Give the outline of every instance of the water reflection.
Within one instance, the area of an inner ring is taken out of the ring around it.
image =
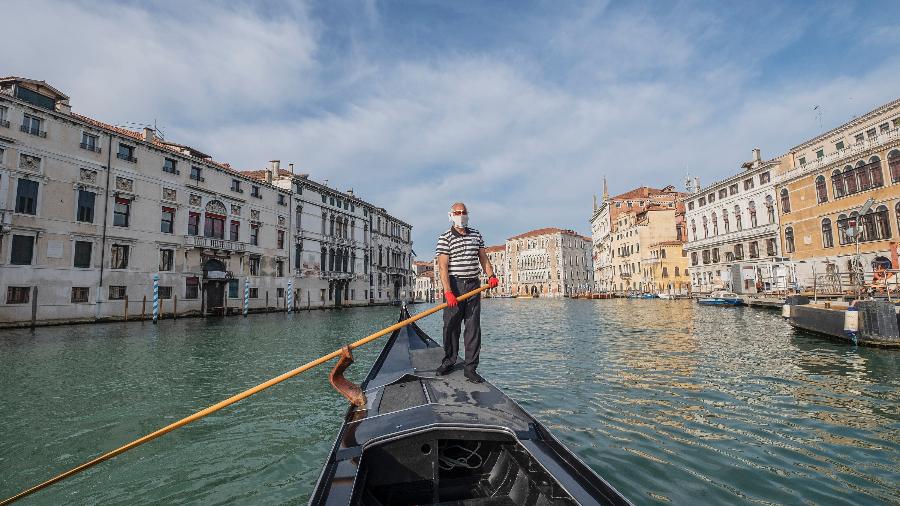
[[[543,421],[587,462],[637,503],[714,504],[900,504],[900,370],[896,351],[851,347],[793,331],[777,314],[750,309],[699,307],[689,301],[633,300],[494,300],[484,302],[484,346],[481,372]],[[371,308],[212,320],[163,321],[159,326],[137,323],[53,328],[7,332],[0,341],[0,382],[3,386],[0,414],[0,495],[5,495],[268,378],[395,321],[397,308]],[[203,421],[169,435],[35,498],[34,504],[75,503],[190,502],[273,503],[306,501],[346,407],[322,373],[299,377]],[[347,376],[359,381],[378,351],[376,347],[359,350]],[[423,321],[421,326],[437,339],[442,321],[438,314]]]

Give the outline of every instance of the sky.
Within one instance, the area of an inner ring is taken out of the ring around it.
[[[4,4],[4,33],[17,47],[0,57],[0,73],[44,80],[70,96],[73,111],[116,125],[158,125],[168,140],[192,146],[242,170],[258,169],[274,158],[340,190],[349,190],[413,225],[414,251],[429,259],[438,234],[448,227],[447,210],[454,201],[466,202],[474,226],[491,245],[531,229],[554,226],[589,235],[593,196],[602,194],[604,176],[613,195],[642,185],[683,187],[686,175],[697,176],[703,186],[736,173],[757,146],[766,159],[900,96],[900,2],[675,1],[627,2],[429,0],[414,2],[368,0],[312,2],[238,1],[144,2],[30,1]]]

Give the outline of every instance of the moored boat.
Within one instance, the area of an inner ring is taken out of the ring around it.
[[[489,382],[477,384],[466,381],[460,368],[444,376],[435,376],[434,371],[443,357],[443,348],[413,323],[392,334],[361,386],[365,398],[359,407],[351,405],[311,497],[310,504],[373,505],[404,504],[558,504],[627,505],[629,501],[581,461],[539,422]],[[410,317],[404,308],[401,319]]]
[[[711,293],[708,297],[701,297],[697,299],[698,304],[702,305],[723,306],[740,306],[745,305],[744,300],[738,295],[732,292],[720,291],[716,291]]]

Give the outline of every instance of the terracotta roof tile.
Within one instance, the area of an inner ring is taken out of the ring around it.
[[[496,245],[494,246],[490,246],[485,248],[485,251],[488,253],[501,251],[505,251],[506,247],[505,245]]]
[[[566,229],[562,229],[555,227],[549,227],[537,229],[514,236],[509,238],[509,240],[513,240],[518,239],[543,235],[547,235],[559,233],[573,236],[582,237],[580,234],[578,234],[572,230]]]

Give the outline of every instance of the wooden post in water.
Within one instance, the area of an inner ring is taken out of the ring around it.
[[[269,312],[269,294],[268,290],[266,290],[266,294],[265,311],[268,312]]]
[[[145,320],[146,300],[146,294],[143,295],[141,310],[141,316],[140,320],[143,322]]]
[[[124,321],[128,322],[128,309],[129,299],[127,295],[126,295],[124,299]]]
[[[311,292],[308,290],[307,294],[308,304],[307,310],[310,311],[311,309]]]
[[[34,286],[32,292],[32,306],[31,321],[30,325],[31,329],[34,329],[36,325],[37,301],[38,295],[38,286]]]
[[[176,320],[177,318],[177,294],[174,295],[173,304],[173,320]]]
[[[159,320],[164,319],[164,299],[160,296],[159,303]]]

